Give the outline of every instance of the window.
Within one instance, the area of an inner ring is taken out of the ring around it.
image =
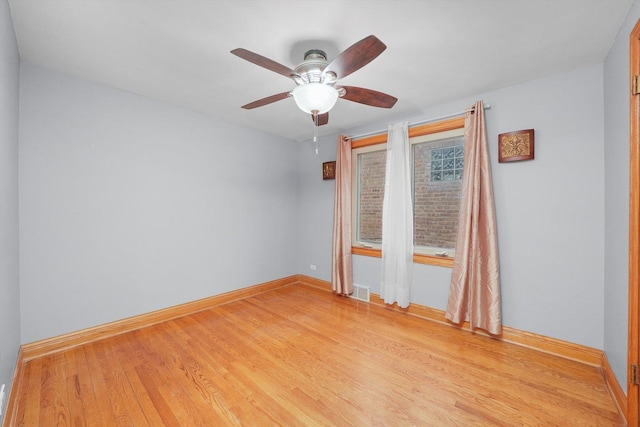
[[[461,144],[451,146],[429,149],[431,163],[430,164],[430,179],[432,182],[439,181],[444,181],[461,180],[462,176],[463,156],[463,145]],[[453,139],[457,143],[457,139]]]
[[[426,263],[451,266],[455,251],[462,182],[462,167],[464,162],[463,135],[464,120],[454,119],[449,121],[412,128],[409,132],[411,148],[411,165],[414,211],[414,261]],[[386,159],[386,134],[362,140],[353,141],[352,169],[353,173],[353,251],[357,254],[380,256],[382,232],[382,210],[384,194]]]
[[[352,192],[356,197],[356,232],[356,241],[363,243],[365,246],[382,244],[382,218],[386,165],[386,144],[382,144],[382,148],[378,145],[362,148],[352,153],[356,163],[353,168],[355,172],[356,191]]]
[[[414,214],[414,244],[416,252],[428,254],[445,254],[451,258],[455,251],[462,182],[463,148],[463,137],[462,130],[453,130],[444,132],[432,134],[410,139],[412,171]]]

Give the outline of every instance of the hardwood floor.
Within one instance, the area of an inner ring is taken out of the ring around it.
[[[26,361],[17,397],[18,409],[14,425],[37,426],[70,425],[106,426],[333,425],[383,426],[564,425],[619,426],[624,424],[597,368],[492,339],[336,295],[307,285],[292,285],[128,333]]]

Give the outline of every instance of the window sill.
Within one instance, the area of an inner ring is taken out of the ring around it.
[[[454,259],[449,257],[444,257],[428,255],[418,254],[414,254],[412,262],[422,264],[453,268]],[[379,249],[359,247],[352,247],[352,254],[357,255],[368,256],[380,258],[382,257],[382,253]]]

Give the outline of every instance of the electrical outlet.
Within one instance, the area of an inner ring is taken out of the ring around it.
[[[4,405],[4,400],[5,394],[4,390],[5,388],[5,384],[2,384],[1,388],[0,389],[0,417],[2,416]]]
[[[317,267],[316,269],[316,265],[312,264],[310,264],[310,270],[315,271],[316,271]]]

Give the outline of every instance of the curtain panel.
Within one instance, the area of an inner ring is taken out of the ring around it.
[[[332,252],[332,291],[340,295],[349,295],[353,293],[351,235],[351,176],[351,138],[339,134],[337,144],[337,153],[335,178],[334,214]]]
[[[410,302],[410,288],[412,280],[413,260],[413,212],[409,138],[408,133],[408,122],[400,122],[389,125],[387,148],[387,157],[384,200],[383,198],[382,238],[381,296],[388,305],[396,302],[400,308],[408,307]]]
[[[464,159],[462,190],[456,250],[446,313],[446,318],[457,324],[468,321],[471,329],[481,328],[494,335],[499,335],[502,331],[498,246],[490,161],[488,152],[483,103],[479,100],[465,115]]]

